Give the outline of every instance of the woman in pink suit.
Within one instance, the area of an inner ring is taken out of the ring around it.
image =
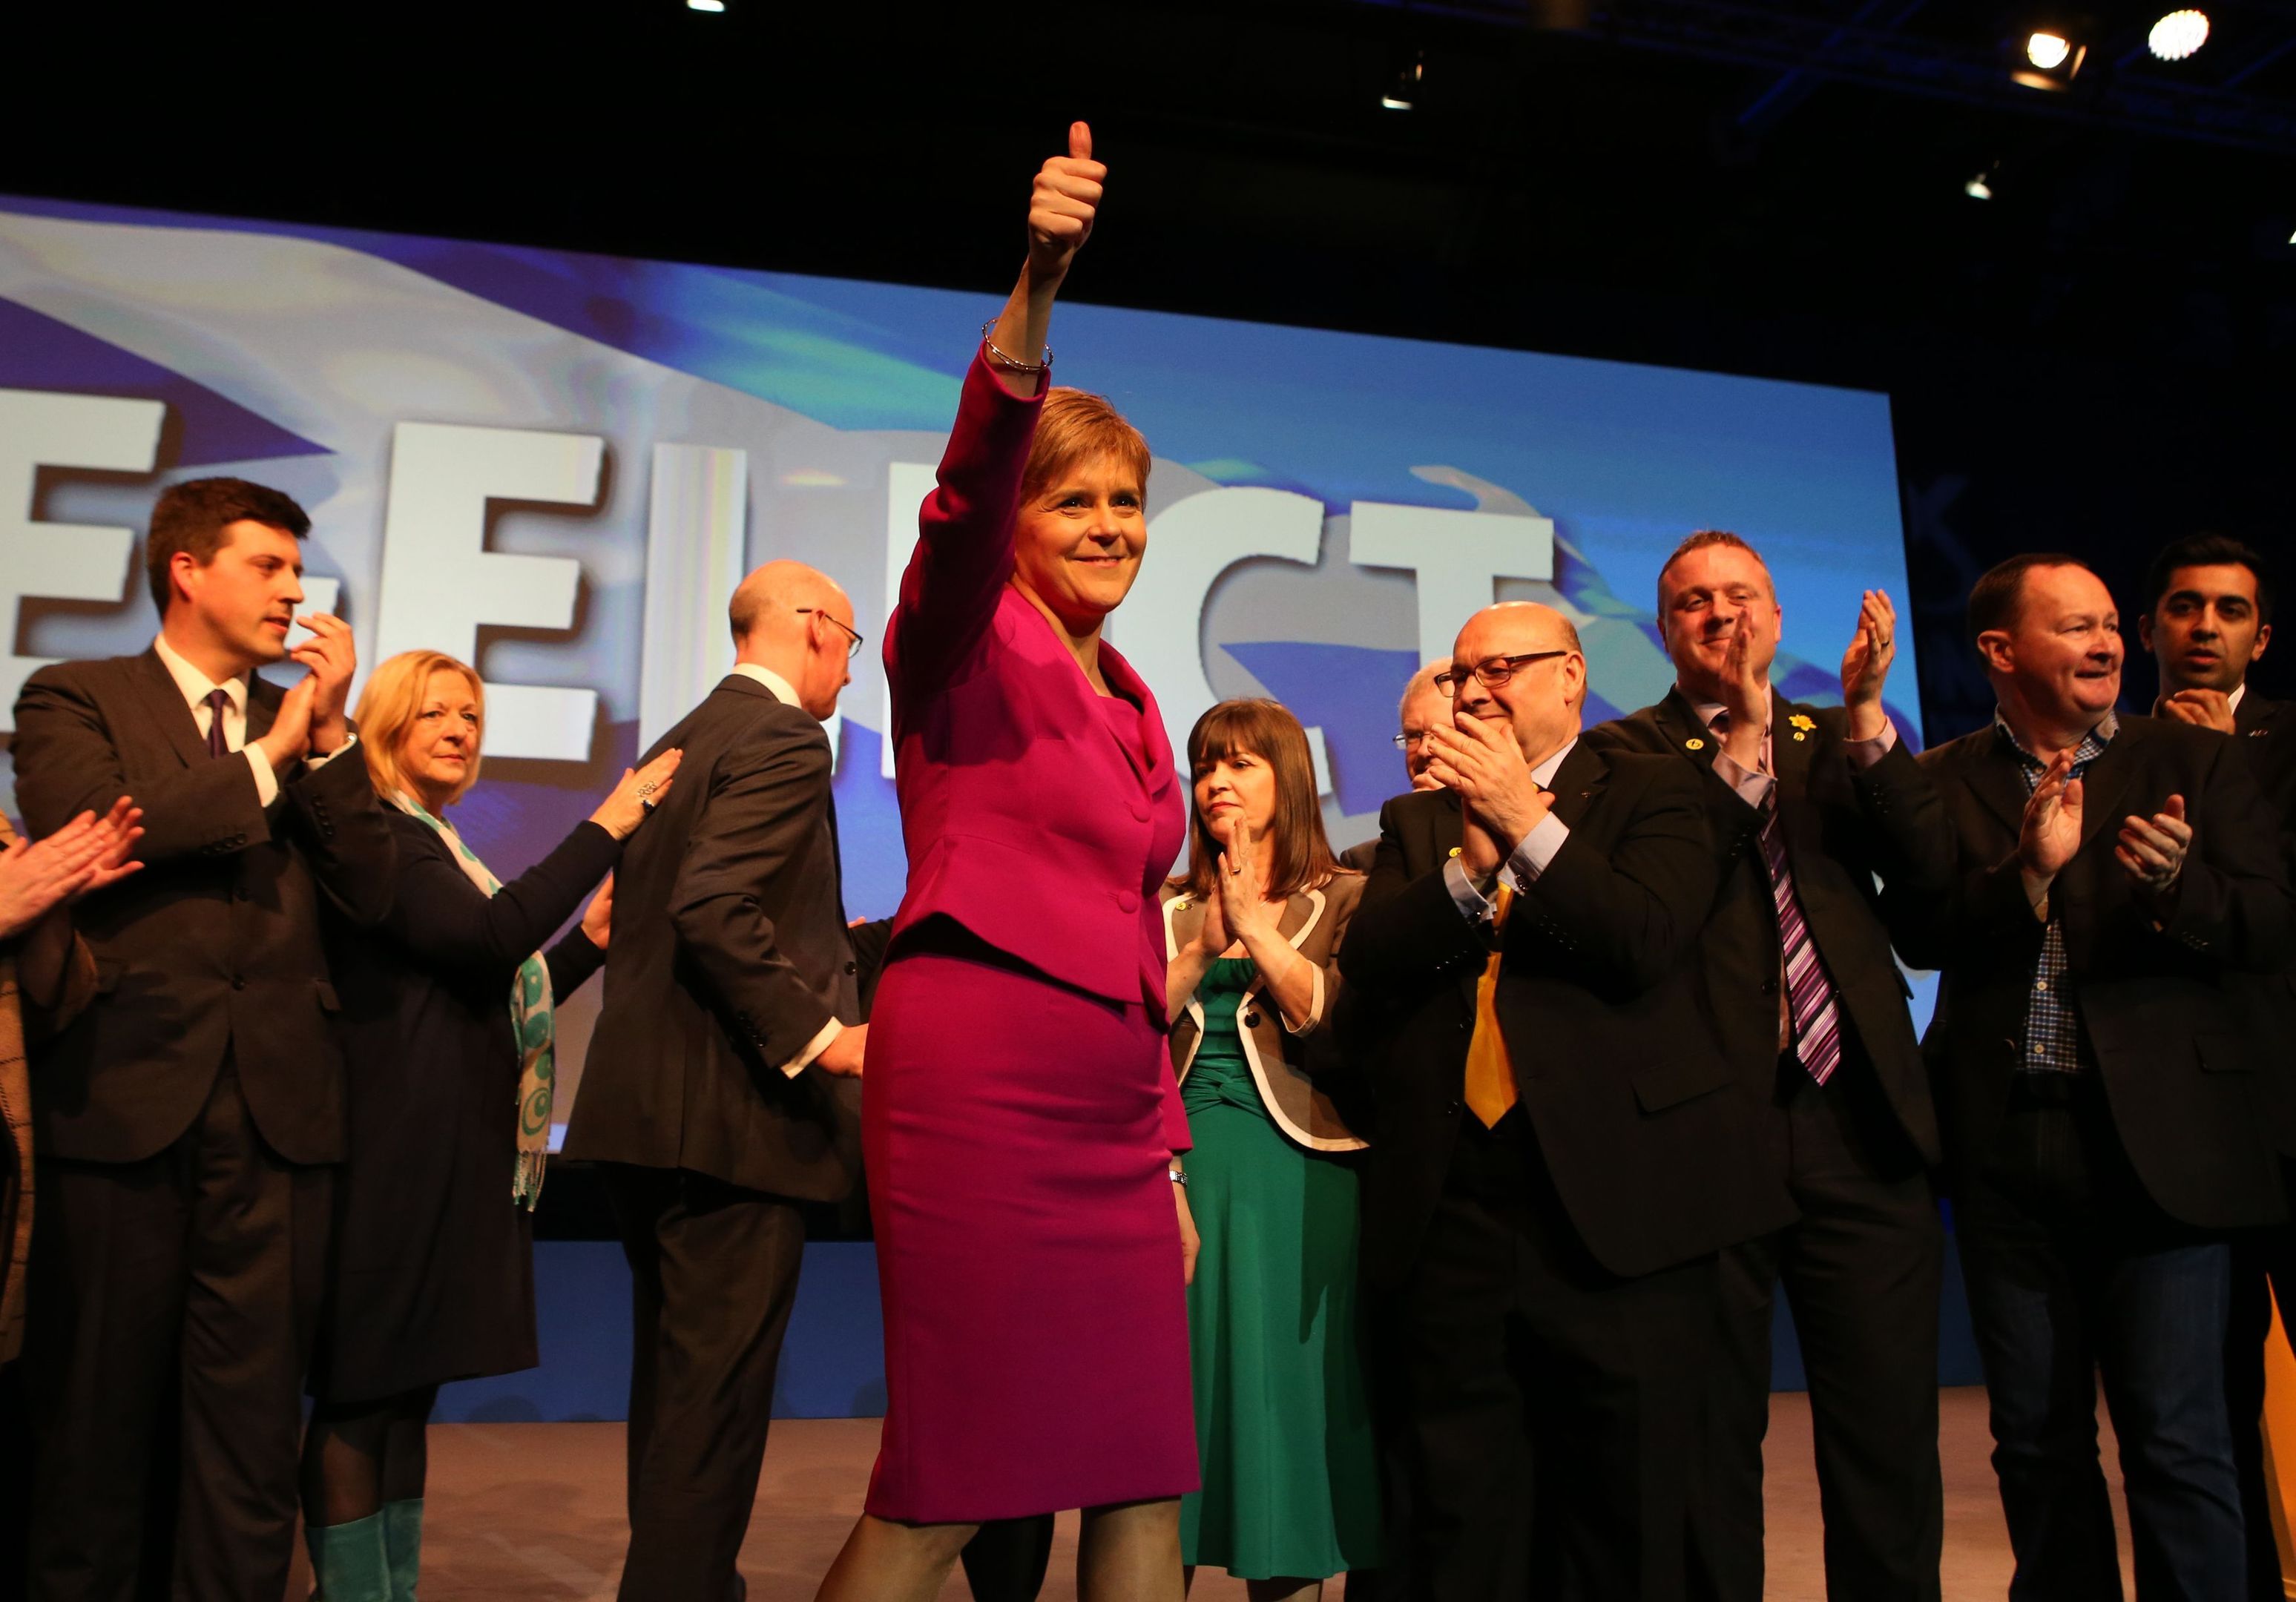
[[[865,1512],[822,1588],[833,1602],[931,1598],[979,1523],[1083,1508],[1078,1589],[1083,1598],[1179,1598],[1178,1497],[1198,1484],[1183,1289],[1194,1244],[1177,1161],[1188,1128],[1163,1044],[1165,958],[1157,891],[1185,836],[1184,792],[1153,696],[1100,632],[1136,578],[1144,544],[1145,441],[1099,397],[1049,388],[1046,337],[1054,294],[1092,225],[1104,173],[1078,123],[1068,156],[1046,162],[1032,195],[1028,265],[972,365],[884,647],[909,878],[877,994],[865,1067],[864,1141],[882,1287],[889,1407]]]

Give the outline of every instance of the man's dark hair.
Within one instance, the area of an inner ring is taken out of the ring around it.
[[[2274,601],[2274,586],[2271,570],[2261,554],[2244,542],[2232,536],[2203,533],[2173,541],[2158,554],[2148,570],[2144,583],[2145,610],[2154,613],[2169,592],[2173,575],[2180,568],[2206,566],[2235,565],[2247,567],[2255,580],[2257,619],[2262,624],[2270,624]]]
[[[2062,552],[2030,552],[2013,556],[1996,565],[1978,579],[1968,598],[1966,614],[1968,636],[1972,646],[1984,632],[2011,628],[2019,617],[2025,576],[2032,568],[2068,566],[2089,569],[2079,558]]]
[[[311,521],[300,505],[284,493],[236,478],[217,477],[184,481],[167,488],[153,507],[147,540],[146,564],[150,591],[163,621],[167,614],[171,590],[169,570],[172,558],[177,552],[190,554],[200,567],[209,565],[223,544],[223,530],[234,522],[250,520],[285,531],[299,540],[308,534]]]

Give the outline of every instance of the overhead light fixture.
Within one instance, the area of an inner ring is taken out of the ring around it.
[[[1398,111],[1409,111],[1414,109],[1423,78],[1424,62],[1423,52],[1412,51],[1403,56],[1393,76],[1381,97],[1380,103],[1383,109]]]
[[[2050,29],[2032,31],[2024,43],[2025,65],[2012,71],[2013,81],[2033,88],[2055,91],[2068,88],[2083,64],[2088,48],[2067,33]]]
[[[2165,61],[2181,61],[2195,54],[2209,38],[2210,25],[2207,13],[2196,9],[2179,9],[2161,16],[2151,28],[2146,43],[2153,57]]]
[[[726,10],[726,0],[686,0],[687,8],[698,12],[712,13],[724,13]]]
[[[2029,37],[2026,49],[2027,57],[2032,65],[2045,71],[2053,71],[2062,66],[2073,51],[2070,42],[2061,35],[2045,31],[2037,31]]]
[[[1964,186],[1964,193],[1973,200],[1988,200],[1995,197],[1990,180],[1997,171],[1997,162],[1969,179]]]

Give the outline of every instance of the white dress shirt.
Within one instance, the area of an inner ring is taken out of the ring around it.
[[[736,663],[730,672],[758,682],[784,705],[803,709],[795,691],[782,676],[755,663]],[[779,1067],[786,1077],[794,1078],[843,1032],[845,1026],[832,1017],[795,1058]]]
[[[213,692],[221,689],[228,699],[223,711],[225,744],[229,751],[244,753],[252,772],[260,805],[266,809],[278,798],[279,781],[264,749],[246,740],[250,674],[242,674],[217,684],[171,647],[163,633],[154,640],[154,650],[188,703],[201,740],[208,740],[215,711],[207,702]],[[357,742],[354,735],[333,753],[306,755],[306,765],[316,769]]]

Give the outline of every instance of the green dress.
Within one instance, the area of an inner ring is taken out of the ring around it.
[[[1318,1579],[1382,1562],[1382,1501],[1366,1382],[1361,1367],[1357,1281],[1358,1178],[1348,1161],[1301,1148],[1278,1128],[1263,1102],[1238,1036],[1237,1007],[1256,970],[1248,957],[1216,959],[1199,987],[1206,1027],[1182,1091],[1194,1147],[1186,1160],[1191,1206],[1202,1242],[1188,1304],[1201,1490],[1182,1500],[1183,1562],[1220,1567],[1243,1579]]]

